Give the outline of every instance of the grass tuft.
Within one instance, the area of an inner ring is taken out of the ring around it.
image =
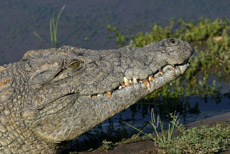
[[[57,48],[58,44],[57,35],[57,31],[59,19],[65,7],[65,4],[61,9],[59,13],[58,14],[56,21],[55,20],[54,12],[52,18],[50,20],[50,33],[51,43],[51,47],[53,47]]]
[[[163,148],[168,146],[172,141],[172,136],[174,132],[176,126],[182,130],[182,125],[179,124],[178,117],[179,114],[178,113],[177,115],[175,111],[173,115],[171,112],[170,116],[172,119],[171,124],[168,124],[168,128],[167,132],[165,132],[163,122],[161,120],[159,114],[156,119],[155,116],[154,109],[152,109],[151,112],[151,119],[150,124],[153,126],[154,132],[155,133],[157,137],[154,137],[150,134],[148,134],[137,128],[127,123],[126,124],[131,127],[138,131],[138,132],[143,134],[151,140],[155,141],[159,146],[159,147]],[[159,127],[160,125],[160,132],[158,132],[157,128]]]

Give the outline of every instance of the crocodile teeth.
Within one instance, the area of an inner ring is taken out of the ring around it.
[[[102,97],[103,95],[104,94],[99,94],[96,96],[98,96]]]
[[[112,96],[112,92],[107,92],[107,96],[110,98]]]
[[[129,81],[125,76],[124,79],[125,86],[127,86],[131,83]]]
[[[143,79],[145,80],[143,81],[146,86],[149,91],[150,89],[150,84],[148,80],[147,79]]]
[[[153,81],[154,83],[155,79],[152,74],[150,77],[149,75],[149,81]]]
[[[0,67],[0,71],[6,70],[5,69],[5,67],[1,66]]]
[[[125,83],[122,83],[121,85],[123,88],[126,87]]]
[[[163,72],[162,69],[161,71],[160,69],[159,71],[162,76]]]
[[[173,64],[172,69],[174,70],[176,68]]]
[[[122,86],[119,86],[118,90],[119,88],[119,90],[123,88]]]
[[[135,84],[139,83],[138,82],[136,78],[133,78],[133,83]]]

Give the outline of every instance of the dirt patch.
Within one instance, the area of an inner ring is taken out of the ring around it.
[[[79,152],[79,154],[157,154],[157,148],[152,141],[146,140],[145,141],[133,142],[124,144],[114,148],[113,150],[105,151],[107,150],[97,149],[90,152]]]

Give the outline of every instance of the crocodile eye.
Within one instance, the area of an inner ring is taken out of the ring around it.
[[[68,66],[68,69],[73,70],[75,70],[80,68],[82,62],[80,61],[75,61],[71,62]]]

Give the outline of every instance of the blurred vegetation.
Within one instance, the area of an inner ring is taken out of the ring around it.
[[[145,33],[140,32],[133,36],[125,36],[121,34],[118,29],[108,24],[108,30],[115,34],[117,45],[121,47],[127,44],[137,47],[142,47],[152,42],[159,41],[166,38],[178,38],[191,43],[195,50],[195,53],[190,62],[190,67],[185,74],[177,79],[157,90],[150,95],[144,98],[145,103],[153,103],[160,108],[169,109],[168,113],[174,112],[176,108],[181,107],[180,112],[190,111],[199,113],[199,107],[197,103],[192,110],[189,104],[189,96],[202,96],[203,98],[207,98],[207,96],[218,98],[220,93],[221,86],[219,81],[224,81],[229,83],[230,67],[230,39],[229,35],[230,31],[230,19],[219,19],[213,20],[201,18],[199,23],[195,24],[192,22],[186,22],[180,18],[177,22],[171,19],[169,26],[162,27],[156,23],[152,28],[152,31]],[[111,40],[114,35],[110,35]],[[194,108],[198,108],[195,111]]]

